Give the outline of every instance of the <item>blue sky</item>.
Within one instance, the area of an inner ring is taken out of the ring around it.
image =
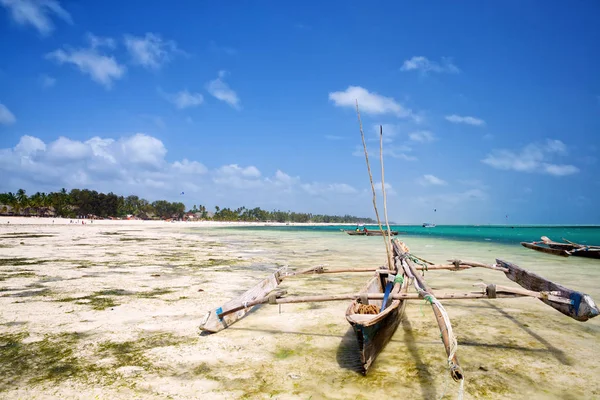
[[[376,181],[380,183],[377,126],[383,124],[389,217],[397,222],[478,223],[600,223],[597,201],[600,193],[599,161],[600,103],[600,28],[597,23],[600,7],[598,2],[514,1],[495,3],[475,1],[379,2],[338,1],[320,2],[158,2],[126,1],[82,2],[49,0],[0,0],[0,191],[48,191],[75,187],[183,201],[189,206],[195,204],[289,209],[298,211],[372,216],[371,196],[354,104],[358,99]]]

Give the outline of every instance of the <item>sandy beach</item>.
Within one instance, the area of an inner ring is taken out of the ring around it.
[[[293,271],[326,263],[329,268],[375,267],[386,262],[382,238],[350,237],[341,233],[262,231],[222,228],[238,224],[146,221],[101,221],[72,223],[67,219],[0,218],[0,398],[60,399],[244,399],[365,399],[391,396],[407,399],[456,398],[458,388],[447,373],[443,348],[431,309],[422,301],[409,302],[404,322],[366,377],[356,372],[357,360],[355,337],[343,315],[348,302],[337,302],[260,307],[233,326],[215,335],[200,335],[198,328],[202,315],[252,286],[277,268],[286,265]],[[458,338],[460,360],[466,376],[465,395],[466,399],[575,399],[599,397],[600,318],[581,324],[532,299],[498,299],[461,302],[444,301]],[[566,259],[535,253],[517,246],[472,243],[426,238],[405,239],[413,252],[437,263],[456,257],[493,263],[495,257],[506,259],[570,287],[576,288],[600,300],[600,265],[596,260]],[[282,287],[291,295],[357,292],[371,274],[308,275],[283,281]],[[470,291],[477,282],[512,284],[492,270],[459,272],[429,272],[425,274],[433,289]]]

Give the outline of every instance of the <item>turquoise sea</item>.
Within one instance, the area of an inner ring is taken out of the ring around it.
[[[507,244],[513,244],[523,242],[540,241],[541,236],[546,236],[555,241],[562,241],[563,238],[577,243],[591,245],[600,245],[600,226],[581,225],[577,226],[546,226],[542,225],[528,226],[513,225],[509,226],[487,225],[441,225],[431,228],[413,225],[392,225],[390,229],[399,231],[399,237],[416,237],[478,242],[483,241]],[[267,226],[241,227],[231,228],[238,230],[301,232],[312,232],[341,234],[340,230],[350,230],[356,227],[345,225],[321,226],[291,226]],[[367,225],[368,229],[378,230],[377,225]]]

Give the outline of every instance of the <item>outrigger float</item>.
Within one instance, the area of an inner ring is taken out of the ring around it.
[[[251,310],[260,304],[280,304],[334,301],[350,301],[345,315],[357,338],[361,362],[361,371],[364,375],[392,337],[404,315],[405,304],[411,300],[424,300],[430,304],[438,325],[447,356],[452,378],[462,382],[464,375],[457,356],[457,342],[447,313],[440,300],[466,300],[527,297],[536,298],[565,315],[582,322],[599,315],[600,311],[589,295],[567,288],[510,263],[499,259],[492,265],[472,261],[450,260],[448,264],[435,264],[413,255],[405,244],[394,237],[390,242],[393,252],[393,267],[330,270],[320,266],[297,272],[291,272],[284,268],[279,269],[240,296],[207,313],[200,324],[200,330],[209,333],[215,333],[227,328],[242,318]],[[374,272],[373,276],[360,292],[347,294],[285,297],[286,292],[277,290],[279,285],[284,279],[309,274],[344,273],[349,272]],[[507,278],[522,287],[512,287],[481,283],[481,290],[476,292],[457,293],[434,291],[429,287],[420,271],[448,270],[459,271],[474,268],[485,268],[504,273]]]

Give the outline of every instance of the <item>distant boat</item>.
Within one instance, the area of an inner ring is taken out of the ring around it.
[[[576,256],[600,259],[600,246],[591,246],[574,243],[567,240],[563,239],[566,243],[555,242],[551,240],[546,236],[542,236],[542,242],[521,242],[521,245],[527,248],[546,253],[565,257],[572,256]]]
[[[430,223],[423,223],[422,227],[427,228],[431,228],[436,227],[436,224]]]
[[[364,228],[360,230],[357,229],[353,230],[345,230],[341,229],[341,231],[345,232],[349,235],[356,236],[381,236],[385,235],[386,237],[388,234],[387,230],[384,229],[382,235],[382,232],[378,230],[369,230],[365,228]],[[398,235],[399,231],[390,231],[391,236],[394,236]]]

